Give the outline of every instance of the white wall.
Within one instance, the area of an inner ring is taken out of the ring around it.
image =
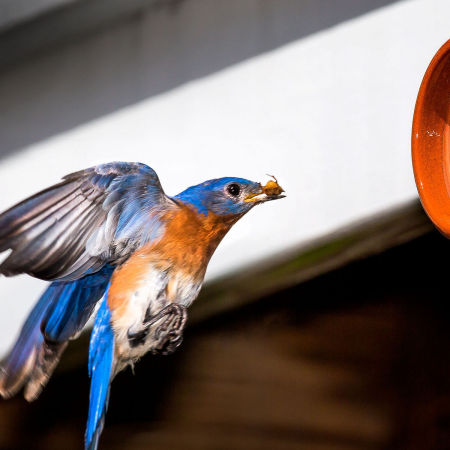
[[[0,164],[0,210],[55,181],[62,175],[93,164],[114,160],[145,161],[157,171],[167,194],[175,194],[186,187],[209,178],[224,176],[239,176],[265,182],[265,173],[274,173],[288,193],[286,199],[259,207],[237,224],[218,250],[210,266],[208,277],[216,276],[385,209],[416,197],[410,162],[410,131],[413,110],[419,84],[430,59],[443,42],[449,38],[450,4],[447,0],[409,0],[391,5],[298,40],[158,95],[143,99],[119,110],[11,153]],[[57,92],[71,89],[71,83],[83,84],[77,62],[83,60],[87,86],[96,68],[102,71],[111,59],[107,52],[122,52],[129,46],[138,46],[123,29],[115,34],[106,34],[73,46],[65,52],[3,77],[0,91],[11,98],[11,88],[41,71],[53,68],[57,76],[43,85]],[[44,284],[26,276],[1,280],[0,351],[9,345],[26,310],[37,297]],[[157,24],[148,19],[144,40],[150,40]],[[120,66],[108,66],[107,71],[124,71]],[[43,111],[48,101],[44,91],[42,98]],[[35,98],[31,109],[40,107]],[[177,58],[177,53],[165,57]],[[135,64],[124,59],[123,64]]]

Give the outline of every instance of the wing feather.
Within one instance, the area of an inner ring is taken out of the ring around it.
[[[37,256],[34,270],[40,270],[47,266],[55,264],[62,268],[60,261],[62,255],[57,251],[47,251],[48,248],[57,249],[64,247],[66,251],[74,257],[77,254],[74,247],[79,247],[77,251],[81,254],[84,250],[83,246],[77,245],[83,234],[84,230],[88,229],[90,225],[88,220],[95,211],[97,205],[87,204],[83,211],[79,208],[75,208],[66,214],[65,220],[72,222],[65,224],[59,222],[58,226],[54,225],[45,232],[48,240],[48,245],[43,246],[37,241],[35,241],[40,252]],[[64,245],[71,240],[72,242],[68,248]]]
[[[136,247],[159,235],[163,225],[160,219],[164,212],[175,205],[164,193],[156,173],[149,167],[140,163],[115,162],[97,166],[67,175],[61,182],[44,190],[21,202],[0,215],[0,252],[11,249],[11,253],[0,266],[0,273],[9,276],[24,273],[46,280],[73,280],[99,270],[106,264],[114,264],[127,258]]]
[[[0,215],[0,251],[4,251],[5,248],[9,248],[8,242],[13,238],[16,238],[31,228],[37,226],[47,218],[59,210],[77,197],[76,190],[79,188],[72,185],[71,192],[61,196],[59,191],[55,190],[52,197],[49,196],[49,192],[44,192],[42,198],[34,196],[17,205]]]

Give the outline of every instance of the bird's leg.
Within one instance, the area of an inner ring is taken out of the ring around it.
[[[187,319],[187,308],[177,303],[171,303],[156,314],[151,316],[147,314],[143,324],[145,328],[135,333],[128,331],[128,339],[131,347],[135,347],[144,343],[147,339],[151,326],[162,320],[162,324],[157,327],[154,333],[154,344],[151,349],[151,353],[166,355],[174,352],[181,343],[183,330]]]

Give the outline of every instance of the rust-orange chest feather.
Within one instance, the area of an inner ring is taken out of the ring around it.
[[[178,204],[176,208],[169,211],[161,218],[165,225],[164,231],[158,240],[145,246],[138,250],[121,266],[116,269],[111,280],[111,284],[108,299],[111,309],[123,312],[128,308],[130,297],[147,296],[146,302],[159,298],[161,303],[174,302],[188,305],[195,299],[202,284],[208,263],[215,249],[234,223],[239,219],[235,216],[227,215],[220,216],[211,212],[206,216],[183,204]]]
[[[194,275],[200,275],[206,271],[206,267],[213,253],[222,239],[232,226],[238,219],[236,216],[220,216],[211,212],[207,215],[201,214],[190,208],[184,205],[179,205],[179,208],[169,212],[165,218],[166,228],[163,238],[150,247],[150,251],[158,254],[160,258],[169,261],[178,270],[190,272]]]

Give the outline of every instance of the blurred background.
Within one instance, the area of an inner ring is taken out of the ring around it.
[[[450,36],[450,2],[446,0],[47,0],[0,0],[0,211],[67,174],[103,162],[118,160],[145,162],[156,170],[167,194],[173,195],[208,178],[238,176],[265,182],[267,173],[276,175],[288,198],[257,208],[235,226],[218,249],[208,270],[206,287],[192,309],[184,346],[171,358],[145,357],[133,374],[129,370],[116,378],[100,448],[123,449],[450,449],[449,331],[446,310],[446,259],[450,244],[433,229],[418,203],[410,159],[410,131],[415,101],[423,74],[435,52]],[[21,398],[0,402],[0,449],[79,449],[82,445],[88,399],[87,334],[68,348],[60,367],[39,400],[29,405]],[[4,356],[45,283],[26,277],[0,278],[0,354]]]

